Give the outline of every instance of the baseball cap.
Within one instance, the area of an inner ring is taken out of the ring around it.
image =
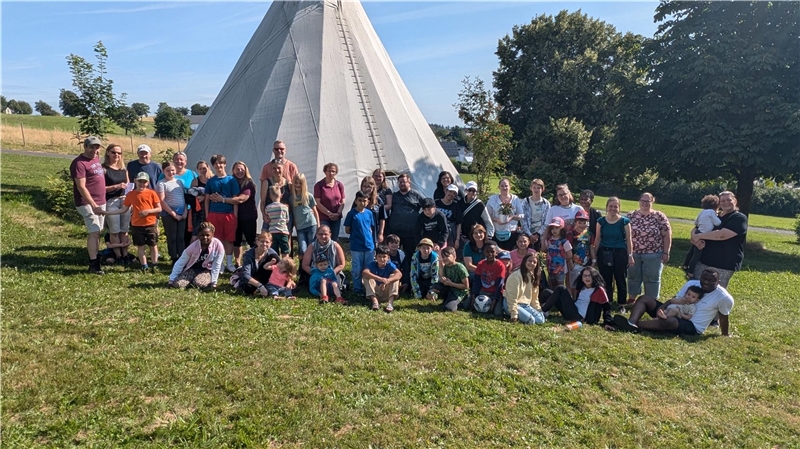
[[[582,209],[577,212],[576,213],[574,219],[577,220],[589,220],[589,216],[587,212]]]
[[[473,189],[477,191],[478,189],[478,184],[474,181],[470,181],[466,183],[466,190],[470,190]]]
[[[102,145],[101,141],[98,137],[94,136],[89,136],[84,140],[84,145],[85,147],[89,147],[93,145]]]
[[[141,152],[145,152],[150,153],[152,152],[150,147],[148,145],[144,144],[137,146],[137,153]]]
[[[553,226],[564,227],[564,220],[560,217],[553,217],[553,218],[549,225],[547,226]]]
[[[454,184],[449,184],[446,189],[447,191],[451,191],[458,192],[458,186],[457,186]]]
[[[508,251],[501,251],[498,256],[498,259],[505,260],[511,260],[511,253]]]
[[[135,178],[136,181],[143,180],[148,181],[149,183],[150,179],[149,175],[145,172],[139,172]]]
[[[427,238],[423,238],[419,243],[417,246],[417,247],[425,245],[432,247],[434,246],[433,242],[429,239]]]

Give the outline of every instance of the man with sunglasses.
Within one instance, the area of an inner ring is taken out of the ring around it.
[[[284,178],[291,184],[295,175],[298,173],[298,168],[294,163],[285,157],[286,151],[286,144],[281,140],[276,140],[273,145],[273,152],[274,158],[263,166],[259,177],[260,183],[260,207],[263,211],[263,207],[267,204],[267,193],[269,185],[268,181],[272,178],[275,165],[282,165]]]
[[[100,138],[93,136],[88,136],[84,142],[84,152],[73,160],[70,166],[70,175],[74,182],[73,189],[74,203],[78,212],[84,219],[88,233],[87,246],[89,257],[89,273],[103,275],[98,254],[100,241],[99,237],[104,225],[104,214],[106,202],[106,192],[105,173],[98,156],[101,146]]]

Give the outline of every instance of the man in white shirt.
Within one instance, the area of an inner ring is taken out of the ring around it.
[[[696,303],[696,310],[690,320],[674,317],[644,321],[639,321],[645,312],[655,318],[659,309],[664,309],[671,304],[671,300],[662,303],[654,298],[646,296],[639,297],[633,307],[629,319],[617,314],[614,318],[614,322],[617,329],[630,331],[645,330],[659,332],[670,332],[683,335],[702,335],[714,318],[719,317],[720,330],[723,336],[729,336],[729,320],[728,316],[734,305],[734,299],[723,286],[719,285],[719,272],[713,268],[706,268],[702,273],[699,280],[690,280],[684,285],[675,297],[682,298],[690,286],[700,286],[704,294],[702,298]]]

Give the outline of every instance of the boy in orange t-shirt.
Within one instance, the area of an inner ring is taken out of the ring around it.
[[[157,217],[161,212],[160,199],[154,190],[146,189],[150,180],[148,174],[144,172],[139,172],[135,179],[135,189],[127,194],[122,208],[114,211],[106,211],[105,215],[114,215],[123,214],[132,208],[131,221],[130,229],[133,243],[137,246],[137,255],[141,264],[142,271],[148,271],[148,266],[145,251],[145,246],[149,246],[152,265],[152,271],[155,272],[158,258],[157,242],[158,240]]]

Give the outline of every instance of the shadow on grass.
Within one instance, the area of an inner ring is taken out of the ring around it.
[[[3,255],[2,266],[7,267],[16,267],[19,271],[30,272],[50,271],[65,276],[86,272],[86,268],[74,268],[75,265],[82,266],[88,263],[88,257],[85,248],[44,246],[23,246],[14,249],[11,253]]]
[[[790,272],[794,274],[800,274],[800,256],[773,251],[766,247],[754,238],[750,238],[746,244],[744,254],[743,269],[762,272]],[[689,239],[673,238],[673,246],[671,252],[673,255],[669,265],[679,268],[682,264],[690,245]],[[786,242],[793,244],[799,244],[796,242]]]

